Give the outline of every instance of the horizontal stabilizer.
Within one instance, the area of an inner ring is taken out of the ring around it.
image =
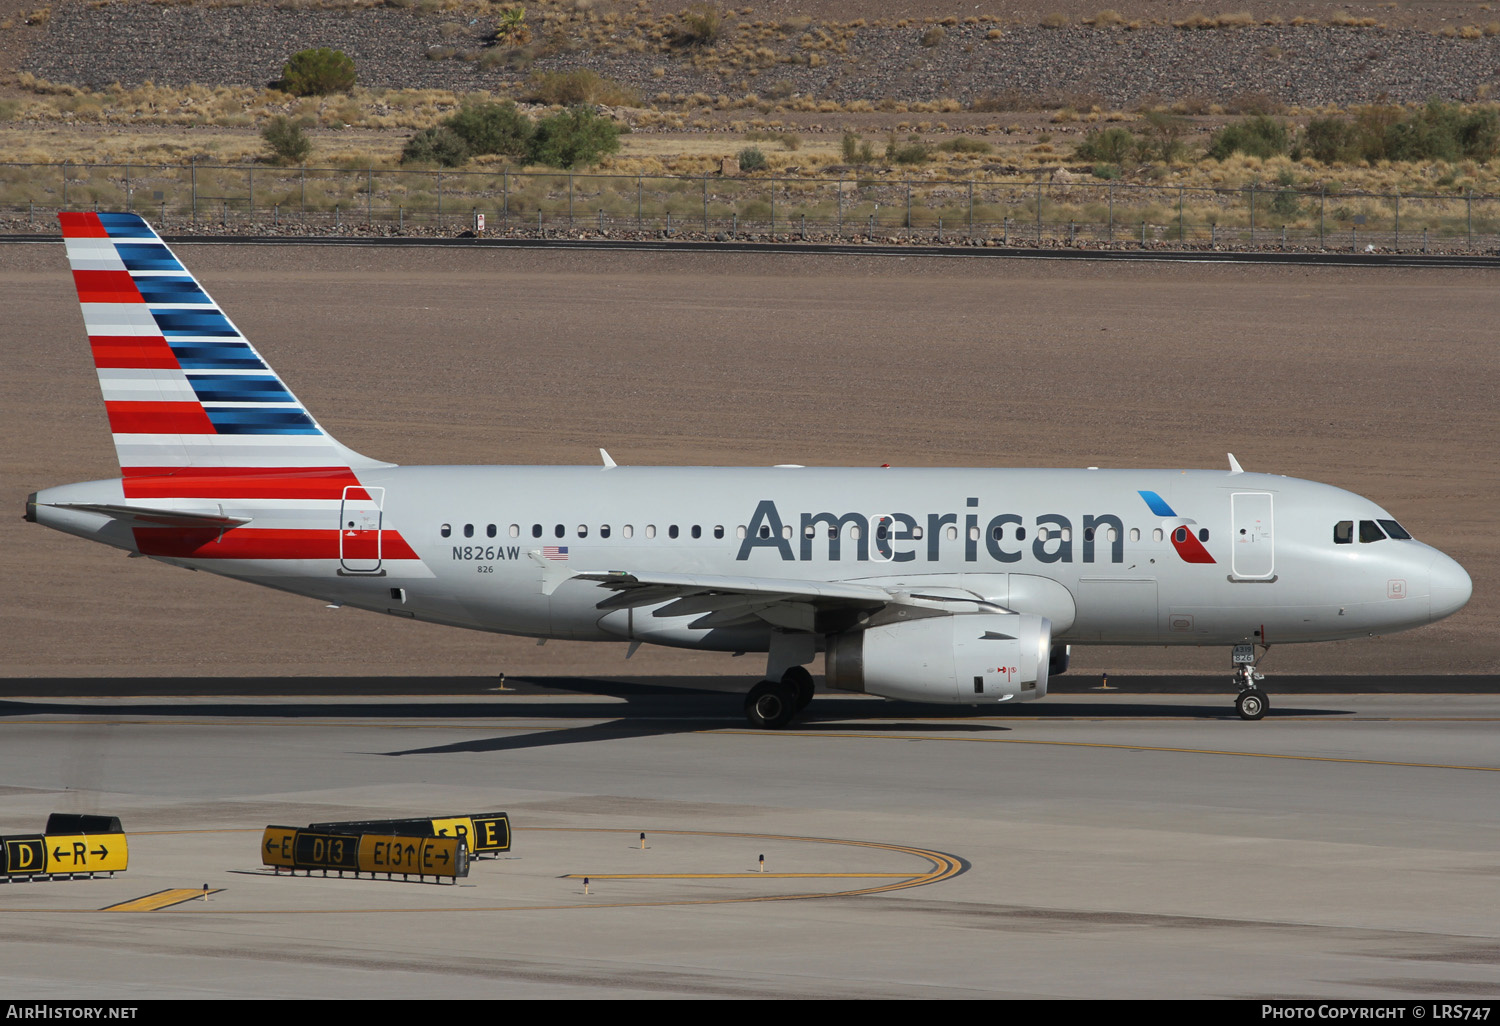
[[[229,529],[250,523],[250,518],[230,516],[219,513],[189,512],[100,503],[47,503],[53,508],[94,513],[139,526],[156,527],[201,528]]]

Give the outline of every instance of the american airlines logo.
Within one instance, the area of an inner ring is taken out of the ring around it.
[[[774,549],[783,561],[844,560],[903,563],[918,561],[936,562],[962,544],[964,562],[978,562],[983,556],[1000,563],[1019,563],[1027,553],[1039,563],[1123,563],[1125,530],[1121,516],[1083,514],[1077,536],[1073,519],[1061,513],[1043,513],[1028,522],[1018,514],[1003,513],[984,520],[978,512],[910,514],[903,512],[875,513],[802,512],[787,521],[772,500],[759,501],[735,558],[746,561],[757,548]],[[977,507],[977,498],[968,503]]]

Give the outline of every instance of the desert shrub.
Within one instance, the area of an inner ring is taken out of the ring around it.
[[[672,37],[673,42],[680,46],[702,46],[711,45],[719,39],[724,30],[724,17],[717,5],[709,2],[694,2],[680,13],[678,23]]]
[[[19,101],[7,99],[0,99],[0,122],[7,122],[13,120],[18,116],[21,109],[21,105]]]
[[[1358,152],[1353,124],[1343,117],[1332,116],[1311,119],[1291,152],[1295,160],[1309,157],[1316,161],[1327,164],[1358,159]]]
[[[992,149],[991,144],[985,141],[964,136],[960,136],[944,141],[938,145],[937,149],[944,152],[978,154],[989,153]]]
[[[763,170],[769,165],[765,155],[758,147],[746,147],[739,152],[738,161],[741,171],[758,171]]]
[[[605,155],[618,151],[621,128],[610,119],[600,115],[586,107],[578,106],[543,119],[538,123],[532,136],[529,155],[532,162],[565,169],[594,165]]]
[[[570,106],[582,104],[638,105],[640,96],[633,90],[587,69],[570,71],[545,72],[534,74],[524,98],[531,102]]]
[[[518,160],[526,158],[534,129],[531,121],[517,109],[513,103],[487,103],[464,106],[458,113],[444,120],[442,124],[458,136],[472,155],[497,154]]]
[[[1143,136],[1137,144],[1137,152],[1140,159],[1170,162],[1181,156],[1185,148],[1182,137],[1187,131],[1188,123],[1185,118],[1170,112],[1158,109],[1143,112]]]
[[[353,60],[341,51],[325,48],[303,50],[293,55],[283,67],[282,78],[275,84],[280,90],[299,96],[325,95],[352,90],[356,81],[356,70]]]
[[[919,43],[922,47],[929,48],[937,47],[942,43],[946,36],[945,30],[939,25],[934,25],[929,27],[923,32],[919,38]]]
[[[927,144],[917,136],[909,136],[905,143],[898,143],[893,133],[888,139],[885,156],[887,161],[892,163],[913,165],[926,162],[930,156],[930,150]]]
[[[1111,127],[1090,129],[1074,151],[1074,158],[1079,160],[1096,161],[1111,164],[1121,164],[1137,151],[1138,141],[1130,131],[1122,127]]]
[[[1264,115],[1256,115],[1227,125],[1212,137],[1206,155],[1214,159],[1222,161],[1236,152],[1255,157],[1266,158],[1287,153],[1290,147],[1290,134],[1286,122]]]
[[[844,132],[841,143],[843,158],[847,163],[854,163],[867,164],[874,161],[874,153],[872,144],[853,131]]]
[[[449,127],[439,125],[420,131],[409,140],[403,149],[401,163],[435,164],[447,167],[458,167],[467,161],[471,155],[467,145],[461,137]]]
[[[290,119],[284,115],[276,115],[265,127],[260,134],[263,140],[271,150],[274,158],[278,163],[294,164],[304,162],[312,151],[312,143],[305,133],[302,121]]]

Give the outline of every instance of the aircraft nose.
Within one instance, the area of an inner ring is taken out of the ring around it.
[[[1462,566],[1445,554],[1439,553],[1434,556],[1429,568],[1430,596],[1430,614],[1434,621],[1455,613],[1467,603],[1472,593],[1472,581]]]

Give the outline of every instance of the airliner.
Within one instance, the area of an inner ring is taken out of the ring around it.
[[[120,478],[49,487],[26,498],[26,520],[163,562],[400,617],[537,639],[620,642],[767,655],[766,673],[745,696],[745,714],[757,728],[781,728],[794,720],[815,694],[810,664],[823,653],[825,688],[919,702],[989,706],[1042,698],[1076,645],[1184,645],[1228,648],[1238,715],[1256,721],[1270,708],[1259,665],[1270,645],[1330,641],[1391,633],[1437,621],[1466,605],[1472,581],[1457,561],[1412,537],[1390,513],[1364,497],[1325,484],[1243,470],[1231,453],[1228,470],[638,467],[618,464],[603,450],[594,466],[397,466],[352,452],[324,430],[146,222],[131,213],[68,212],[59,217],[122,474]]]

